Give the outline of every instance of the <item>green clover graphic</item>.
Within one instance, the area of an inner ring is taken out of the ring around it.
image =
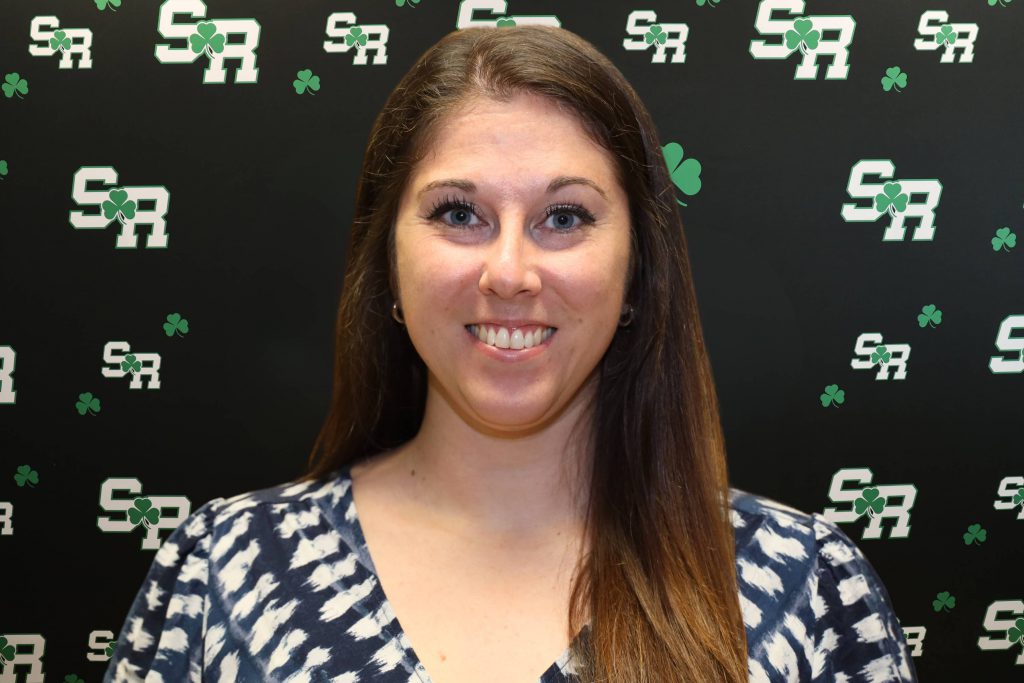
[[[18,467],[15,475],[13,475],[16,482],[19,487],[23,487],[27,482],[31,487],[35,487],[39,480],[38,472],[31,468],[31,466],[26,464]]]
[[[160,512],[158,508],[153,507],[151,500],[145,497],[140,497],[133,500],[134,507],[127,511],[128,517],[133,526],[138,526],[141,522],[145,528],[149,528],[160,520]]]
[[[866,512],[868,517],[872,518],[883,511],[886,501],[885,497],[879,497],[879,492],[877,488],[866,488],[861,491],[861,497],[854,501],[854,508],[858,516],[862,515]]]
[[[135,354],[127,354],[121,364],[121,369],[124,371],[130,371],[133,373],[137,372],[141,370],[141,362],[137,360]]]
[[[1013,0],[988,0],[988,6],[994,6],[999,3],[1001,6],[1007,6]]]
[[[6,160],[0,160],[0,176],[6,176],[8,173],[8,164]],[[4,178],[0,178],[1,181]]]
[[[346,45],[351,46],[356,43],[362,46],[366,45],[368,40],[367,36],[363,34],[362,29],[358,26],[353,26],[345,37]]]
[[[21,78],[18,72],[12,72],[5,75],[5,82],[1,86],[4,93],[7,98],[12,98],[17,93],[19,98],[23,100],[23,95],[27,94],[29,90],[27,80]]]
[[[188,323],[188,319],[183,319],[178,312],[167,315],[163,328],[167,337],[172,337],[176,332],[179,336],[183,336],[189,332]]]
[[[496,27],[513,27],[517,25],[517,23],[514,18],[508,17],[497,18]]]
[[[901,89],[906,87],[907,83],[907,74],[901,71],[900,66],[892,66],[886,70],[885,75],[881,79],[882,88],[887,92],[895,88],[896,93],[901,92]]]
[[[948,591],[944,591],[937,594],[936,598],[933,602],[933,608],[936,613],[944,609],[947,611],[955,607],[956,599]]]
[[[703,6],[708,5],[706,6],[716,7],[720,0],[696,0],[697,6]]]
[[[63,30],[57,30],[50,39],[49,43],[51,48],[55,51],[59,50],[63,52],[72,47],[72,41]]]
[[[121,6],[121,0],[95,0],[95,4],[99,10],[104,10],[107,6],[111,7],[112,11],[117,11],[112,8]]]
[[[78,395],[79,400],[76,402],[75,406],[80,415],[85,415],[87,411],[93,414],[100,412],[100,400],[90,392],[85,392]]]
[[[7,641],[6,637],[0,636],[0,660],[7,662],[12,661],[16,654],[16,650],[14,646]]]
[[[823,407],[827,407],[831,404],[835,407],[845,402],[845,394],[844,390],[840,389],[838,384],[832,384],[826,386],[823,393],[818,397]]]
[[[1009,252],[1011,248],[1015,247],[1016,239],[1015,233],[1011,232],[1010,227],[1004,227],[996,230],[996,236],[991,241],[994,251],[999,251],[1001,248]]]
[[[124,223],[125,220],[134,218],[136,210],[136,202],[128,199],[128,194],[126,190],[122,189],[113,189],[108,194],[108,200],[103,201],[101,205],[105,216],[108,220],[116,217],[119,222]]]
[[[683,161],[684,150],[677,142],[670,142],[661,148],[673,182],[686,195],[693,196],[700,191],[702,184],[700,177],[702,166],[698,160],[690,158]],[[676,198],[677,202],[683,206],[687,205]]]
[[[1014,495],[1013,502],[1015,506],[1024,503],[1024,487],[1020,487]]]
[[[952,28],[951,24],[945,24],[940,27],[938,32],[934,35],[935,43],[940,44],[947,43],[952,44],[957,38],[957,33]]]
[[[979,545],[985,541],[987,534],[986,530],[982,528],[980,524],[973,524],[968,527],[968,532],[963,534],[963,537],[965,545]]]
[[[83,679],[75,674],[70,674],[64,677],[64,683],[84,683]]]
[[[205,22],[199,22],[196,27],[197,32],[189,36],[192,51],[197,54],[205,50],[208,56],[212,58],[214,52],[219,53],[223,52],[226,40],[226,36],[216,32],[216,27],[214,22],[207,21]]]
[[[883,188],[883,193],[880,193],[875,196],[875,209],[884,212],[887,208],[891,215],[895,216],[897,211],[901,212],[906,210],[909,200],[909,195],[905,193],[901,193],[902,187],[900,183],[896,182],[887,182]]]
[[[648,45],[657,42],[660,44],[664,44],[667,39],[667,35],[663,30],[659,24],[654,24],[644,36],[645,40]]]
[[[293,86],[297,94],[301,94],[308,89],[310,95],[315,95],[312,91],[320,89],[320,81],[319,77],[314,75],[310,68],[297,72],[297,80],[293,81]]]
[[[395,0],[396,7],[401,7],[406,5],[406,0]],[[419,0],[409,0],[409,6],[413,7],[421,1]]]
[[[1007,638],[1011,643],[1024,642],[1024,618],[1015,620],[1015,625],[1009,628],[1007,634]]]
[[[883,364],[888,363],[891,357],[891,353],[886,351],[887,347],[883,345],[879,345],[870,357],[873,364],[876,363]]]
[[[917,315],[920,328],[923,328],[928,325],[935,326],[935,324],[941,324],[942,315],[942,311],[937,309],[934,304],[923,306],[922,313]]]
[[[112,657],[116,649],[116,641],[112,641],[107,644],[105,649],[105,653],[107,657]]]
[[[811,19],[805,18],[799,18],[794,21],[793,27],[785,32],[785,40],[787,48],[791,51],[799,48],[802,54],[806,54],[807,49],[815,49],[818,45],[821,35],[820,30],[812,30],[813,23]]]

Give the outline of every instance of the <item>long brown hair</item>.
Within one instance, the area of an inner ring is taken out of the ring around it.
[[[337,314],[333,399],[301,480],[325,479],[340,467],[402,444],[418,433],[426,404],[427,370],[405,331],[390,315],[397,290],[393,228],[403,187],[444,119],[478,96],[503,102],[520,93],[539,94],[577,116],[589,136],[609,152],[631,207],[631,252],[625,299],[636,308],[632,325],[618,329],[601,361],[585,441],[593,460],[585,527],[591,551],[578,563],[570,599],[569,622],[572,636],[589,615],[589,634],[573,643],[578,675],[582,681],[638,682],[739,683],[748,679],[746,635],[738,597],[725,451],[717,398],[703,336],[682,225],[656,128],[643,103],[618,69],[590,43],[566,29],[527,24],[508,28],[467,28],[448,33],[420,57],[390,94],[370,133],[358,183],[342,293]]]

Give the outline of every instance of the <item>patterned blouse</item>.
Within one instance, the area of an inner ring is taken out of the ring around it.
[[[354,504],[348,464],[326,482],[289,483],[228,498],[215,498],[197,509],[162,543],[124,621],[103,682],[143,681],[147,683],[232,682],[432,683],[429,675],[413,650],[378,580]],[[739,593],[748,644],[750,682],[917,682],[915,670],[887,591],[871,564],[840,528],[817,513],[808,514],[766,498],[733,488],[730,492],[731,520],[736,533]],[[575,670],[569,648],[539,676],[537,683],[573,683]],[[589,624],[575,638],[587,638]]]

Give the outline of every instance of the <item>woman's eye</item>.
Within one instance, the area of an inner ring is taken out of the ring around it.
[[[548,208],[545,217],[548,220],[555,216],[554,226],[550,228],[554,233],[569,233],[581,229],[584,224],[593,224],[596,219],[583,205],[573,204],[554,205]],[[439,203],[431,212],[428,219],[437,221],[446,214],[451,214],[450,220],[441,220],[446,225],[459,229],[471,229],[471,224],[462,221],[468,220],[470,215],[476,215],[478,210],[475,204],[461,200],[452,200],[446,199]],[[574,224],[572,217],[578,219]]]

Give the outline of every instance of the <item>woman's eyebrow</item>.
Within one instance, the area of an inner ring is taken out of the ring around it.
[[[607,201],[607,196],[604,190],[596,183],[588,178],[580,176],[563,176],[557,177],[550,182],[546,192],[550,194],[567,185],[578,184],[589,186],[598,192]],[[477,188],[474,182],[465,179],[451,178],[428,182],[417,194],[418,198],[427,192],[442,187],[454,187],[469,193],[475,193]]]

